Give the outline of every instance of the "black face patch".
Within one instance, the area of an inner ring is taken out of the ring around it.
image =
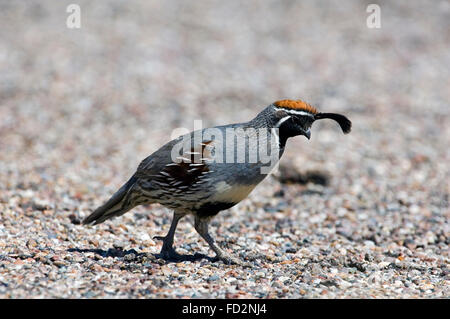
[[[310,128],[314,120],[310,116],[294,115],[292,117],[293,122],[297,125],[301,127],[302,129],[306,131],[307,130]]]
[[[279,128],[280,147],[284,147],[286,142],[288,138],[300,135],[304,135],[306,131],[310,128],[314,120],[314,119],[309,116],[305,115],[297,115],[291,114],[291,118],[282,123]]]

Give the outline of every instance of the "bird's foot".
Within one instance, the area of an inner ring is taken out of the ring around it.
[[[172,243],[168,243],[167,241],[167,237],[163,236],[154,236],[153,239],[156,240],[161,240],[163,241],[163,245],[161,250],[160,253],[155,255],[155,257],[165,259],[163,260],[177,261],[182,260],[183,256],[177,253],[175,249],[173,248]]]
[[[167,261],[179,261],[184,259],[184,256],[177,253],[175,249],[173,247],[167,248],[165,248],[163,247],[159,254],[156,254],[155,257],[163,259]]]

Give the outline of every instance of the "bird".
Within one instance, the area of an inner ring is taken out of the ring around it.
[[[166,236],[155,236],[154,239],[162,241],[162,247],[158,256],[166,260],[180,260],[181,256],[174,247],[174,236],[179,221],[186,215],[194,215],[194,228],[216,254],[214,258],[228,264],[244,265],[243,261],[220,248],[208,231],[208,226],[212,218],[222,211],[231,208],[246,198],[252,191],[270,172],[276,165],[284,152],[287,140],[296,136],[304,136],[309,140],[311,136],[311,126],[316,120],[331,119],[337,122],[345,135],[351,131],[352,123],[345,115],[334,113],[321,113],[313,106],[301,100],[284,99],[276,101],[265,107],[250,121],[195,130],[170,141],[142,161],[133,175],[113,196],[83,220],[83,224],[96,225],[114,217],[120,216],[137,206],[158,203],[174,211],[170,228]]]

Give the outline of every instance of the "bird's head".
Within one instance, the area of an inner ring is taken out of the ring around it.
[[[312,106],[300,100],[282,100],[272,103],[275,120],[275,127],[279,129],[279,134],[281,138],[286,139],[293,136],[302,135],[309,139],[310,139],[311,135],[310,129],[314,121],[327,118],[335,120],[340,126],[344,134],[350,133],[352,124],[350,120],[343,115],[334,113],[320,113]]]

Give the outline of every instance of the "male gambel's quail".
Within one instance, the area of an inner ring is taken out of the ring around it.
[[[276,159],[270,163],[272,167],[282,155],[287,139],[301,134],[310,139],[310,127],[315,120],[328,118],[337,121],[344,133],[350,133],[352,123],[343,115],[332,113],[320,113],[312,106],[299,100],[281,100],[269,105],[252,120],[247,122],[194,131],[169,142],[141,162],[135,174],[102,206],[98,208],[82,222],[86,224],[99,224],[110,218],[122,215],[136,206],[144,204],[159,203],[174,210],[173,218],[170,229],[165,237],[154,237],[163,241],[160,257],[174,261],[180,258],[173,247],[174,235],[179,219],[188,214],[193,214],[195,218],[195,230],[203,237],[220,260],[228,264],[242,264],[239,260],[231,256],[218,247],[208,232],[208,224],[212,217],[242,201],[268,174],[262,171],[269,165],[261,154],[276,153]],[[240,143],[234,143],[238,137],[243,137],[245,158],[238,158]],[[181,153],[174,151],[183,141],[188,142],[186,151]],[[228,133],[235,132],[234,136]]]

